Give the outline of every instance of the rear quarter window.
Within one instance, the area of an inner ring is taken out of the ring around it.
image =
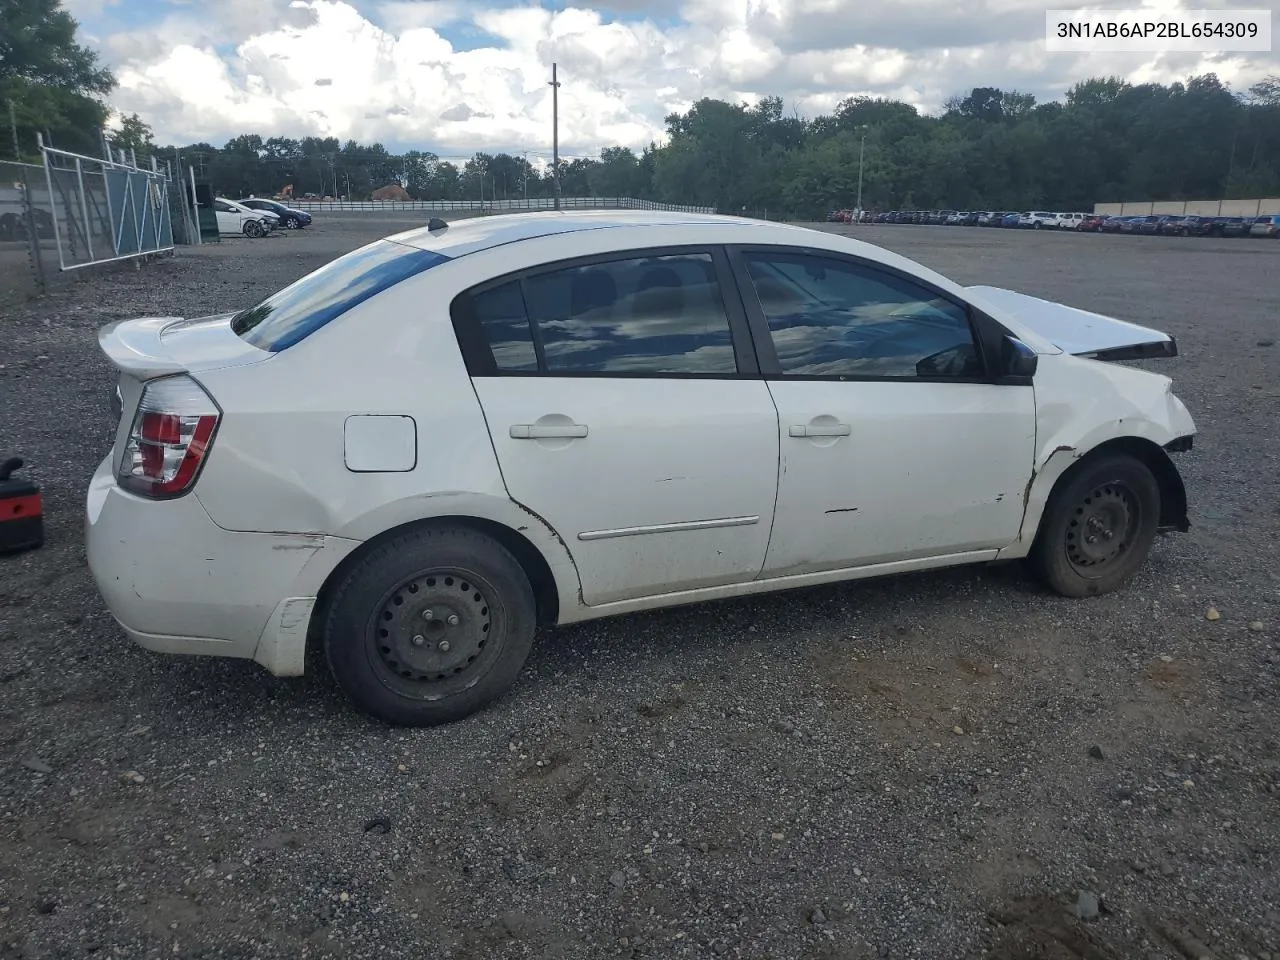
[[[401,282],[450,259],[441,254],[386,240],[380,240],[346,254],[310,273],[256,305],[235,315],[231,322],[232,330],[250,344],[267,351],[278,352],[296,344],[357,305]]]

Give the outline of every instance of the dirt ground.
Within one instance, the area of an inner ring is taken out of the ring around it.
[[[517,689],[494,708],[449,728],[395,732],[356,715],[321,668],[298,680],[275,680],[253,664],[152,655],[127,643],[102,605],[84,563],[81,510],[87,479],[110,445],[110,371],[95,347],[97,326],[130,315],[206,313],[246,305],[342,252],[407,222],[332,216],[303,233],[182,250],[174,258],[80,282],[54,297],[0,314],[0,454],[21,454],[44,491],[48,545],[0,562],[0,958],[471,958],[504,957],[965,958],[1119,960],[1280,957],[1280,455],[1280,242],[1097,236],[909,226],[836,228],[902,252],[963,282],[996,284],[1166,329],[1177,336],[1183,356],[1149,365],[1170,375],[1201,429],[1194,451],[1177,457],[1190,491],[1192,531],[1164,539],[1129,590],[1078,602],[1049,596],[1014,566],[901,577],[621,618],[544,634]]]

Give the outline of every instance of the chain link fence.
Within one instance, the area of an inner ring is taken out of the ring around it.
[[[168,178],[156,171],[44,147],[45,176],[58,256],[58,268],[61,272],[172,250],[174,243]]]
[[[44,292],[47,288],[43,248],[52,248],[56,264],[56,255],[52,217],[48,206],[42,166],[0,160],[0,302],[17,302]]]
[[[555,203],[553,198],[502,199],[496,200],[375,201],[321,200],[293,197],[282,201],[289,206],[309,212],[386,212],[391,211],[504,213],[553,210]],[[560,210],[621,209],[697,213],[716,213],[715,207],[670,204],[636,198],[618,197],[561,197]]]

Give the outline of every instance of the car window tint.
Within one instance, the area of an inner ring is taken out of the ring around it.
[[[476,318],[491,350],[498,371],[536,371],[538,367],[537,355],[519,281],[512,281],[473,296],[472,303]]]
[[[890,274],[834,260],[802,255],[748,254],[745,259],[772,336],[782,373],[801,376],[914,377],[979,377],[984,371],[965,311],[924,288]]]
[[[729,323],[710,255],[701,253],[623,259],[542,273],[523,280],[526,307],[543,345],[546,373],[729,374],[737,371]]]
[[[264,350],[279,351],[297,343],[355,306],[398,283],[450,259],[441,254],[386,240],[380,240],[350,252],[313,271],[255,306],[236,314],[231,321],[232,329],[246,341]]]

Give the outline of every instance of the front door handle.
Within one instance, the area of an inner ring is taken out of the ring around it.
[[[576,424],[517,424],[509,427],[509,436],[513,439],[558,439],[585,438],[588,434],[588,425]]]
[[[790,425],[789,430],[789,436],[795,438],[830,437],[849,436],[851,432],[850,425],[842,423],[834,424],[818,424]]]

